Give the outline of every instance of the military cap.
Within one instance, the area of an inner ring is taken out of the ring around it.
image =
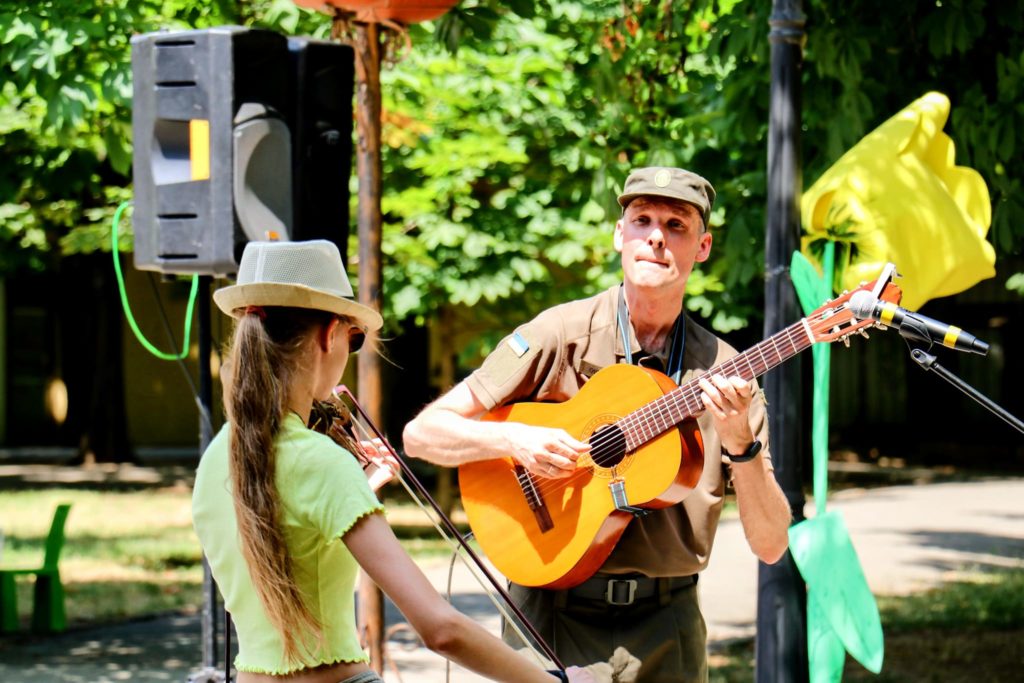
[[[634,199],[641,196],[664,197],[683,201],[693,205],[700,210],[705,226],[709,225],[710,214],[716,194],[710,182],[699,175],[684,169],[669,167],[646,167],[633,170],[627,178],[622,193],[618,197],[618,203],[624,208]]]

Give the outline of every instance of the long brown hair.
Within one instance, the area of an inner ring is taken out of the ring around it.
[[[280,500],[276,485],[276,438],[286,411],[289,389],[316,333],[339,315],[307,309],[268,307],[253,310],[237,319],[225,379],[225,406],[230,422],[229,464],[241,550],[257,593],[270,622],[282,637],[285,660],[290,663],[298,661],[301,654],[313,652],[322,641],[322,624],[307,604],[295,580],[281,524]]]

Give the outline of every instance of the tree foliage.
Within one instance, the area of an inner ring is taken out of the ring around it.
[[[413,119],[420,127],[416,135],[395,140],[388,158],[389,224],[395,233],[388,284],[400,283],[395,312],[423,315],[452,303],[473,306],[474,317],[493,307],[497,316],[519,320],[541,305],[600,288],[616,273],[607,238],[616,213],[613,199],[630,167],[648,164],[682,164],[710,178],[718,191],[714,256],[691,283],[688,304],[724,332],[757,320],[761,289],[770,71],[769,2],[592,2],[517,3],[496,22],[487,22],[496,7],[481,3],[455,11],[439,23],[436,33],[453,57],[420,43],[413,57],[397,64],[387,79],[389,106],[397,119]],[[872,0],[836,4],[817,0],[805,3],[807,37],[803,75],[803,174],[807,186],[864,134],[932,88],[950,95],[954,112],[948,130],[957,144],[957,163],[979,169],[989,185],[995,210],[990,237],[1001,257],[1021,254],[1020,164],[1015,162],[1016,134],[1024,108],[1016,101],[1024,55],[1019,31],[1024,4],[973,0],[905,3],[897,7]],[[493,165],[473,154],[474,132],[512,155]],[[448,180],[462,176],[455,192],[445,191]],[[475,252],[484,243],[496,259]],[[1020,289],[1018,276],[1006,284]],[[435,230],[448,238],[436,243]]]
[[[732,67],[706,57],[715,8],[677,9],[672,3],[640,4],[625,9],[620,2],[553,2],[534,13],[524,7],[492,24],[479,20],[489,9],[479,6],[470,20],[461,9],[440,22],[435,33],[447,42],[448,52],[424,46],[385,74],[386,107],[395,119],[386,160],[389,269],[385,281],[394,288],[395,313],[426,317],[440,306],[459,305],[477,319],[503,320],[502,329],[527,317],[542,306],[601,289],[619,277],[610,234],[619,211],[615,199],[630,168],[647,164],[687,165],[712,177],[723,199],[732,195],[739,202],[721,201],[713,222],[731,226],[715,238],[728,255],[692,279],[689,301],[724,330],[740,326],[753,312],[755,299],[736,296],[756,278],[756,218],[746,213],[744,197],[764,181],[761,163],[725,178],[713,170],[733,163],[743,136],[731,129],[738,117],[721,112],[720,84]],[[408,136],[409,122],[416,122],[416,134]],[[741,142],[754,150],[757,138]]]
[[[770,2],[635,0],[468,0],[436,23],[410,27],[411,49],[399,49],[384,74],[385,300],[391,317],[427,321],[444,308],[502,330],[554,301],[599,290],[618,276],[609,233],[618,214],[614,199],[630,167],[651,164],[680,164],[706,175],[718,190],[713,258],[692,280],[688,304],[724,331],[757,321],[761,289],[770,54]],[[48,267],[56,253],[104,249],[112,208],[130,193],[130,90],[129,37],[134,33],[232,23],[269,27],[290,34],[328,34],[330,17],[298,9],[289,1],[142,0],[138,2],[50,0],[0,9],[0,124],[6,160],[0,170],[0,268]],[[957,143],[958,163],[977,168],[989,183],[995,211],[991,238],[1001,256],[1020,254],[1024,228],[1017,132],[1024,114],[1018,95],[1024,75],[1023,0],[915,0],[907,2],[804,0],[807,36],[803,77],[803,152],[806,186],[867,131],[931,88],[949,94],[954,108],[948,131]]]
[[[235,23],[252,24],[267,16],[279,26],[298,16],[290,0],[243,2],[184,0],[142,0],[125,3],[117,0],[46,0],[32,3],[3,3],[0,13],[0,132],[3,136],[5,162],[0,169],[0,275],[21,268],[45,269],[52,267],[61,253],[91,252],[109,247],[109,222],[118,203],[130,197],[131,153],[131,95],[130,36],[165,29],[177,30]],[[122,243],[130,248],[130,231]]]

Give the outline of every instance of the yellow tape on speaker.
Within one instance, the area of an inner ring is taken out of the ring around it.
[[[210,138],[209,121],[200,119],[189,120],[189,133],[190,175],[191,181],[208,180],[210,176]]]

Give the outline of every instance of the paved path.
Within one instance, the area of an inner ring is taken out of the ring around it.
[[[979,571],[1001,568],[1024,569],[1024,479],[982,481],[846,491],[831,499],[829,509],[842,512],[872,590],[877,594],[899,594],[915,591]],[[185,681],[201,660],[199,617],[175,616],[104,628],[78,630],[44,640],[5,641],[0,649],[0,681],[11,683],[150,681]],[[757,563],[748,551],[738,520],[725,520],[721,525],[709,569],[698,585],[712,643],[753,635],[756,616]],[[408,633],[398,632],[387,648],[395,668],[384,673],[387,683],[429,683],[445,681],[445,661],[416,645]],[[467,570],[459,567],[453,579],[455,604],[496,632],[497,614]],[[447,582],[447,563],[436,562],[424,568],[442,592]],[[469,683],[484,680],[455,667],[451,681]],[[389,605],[388,623],[402,620]]]

